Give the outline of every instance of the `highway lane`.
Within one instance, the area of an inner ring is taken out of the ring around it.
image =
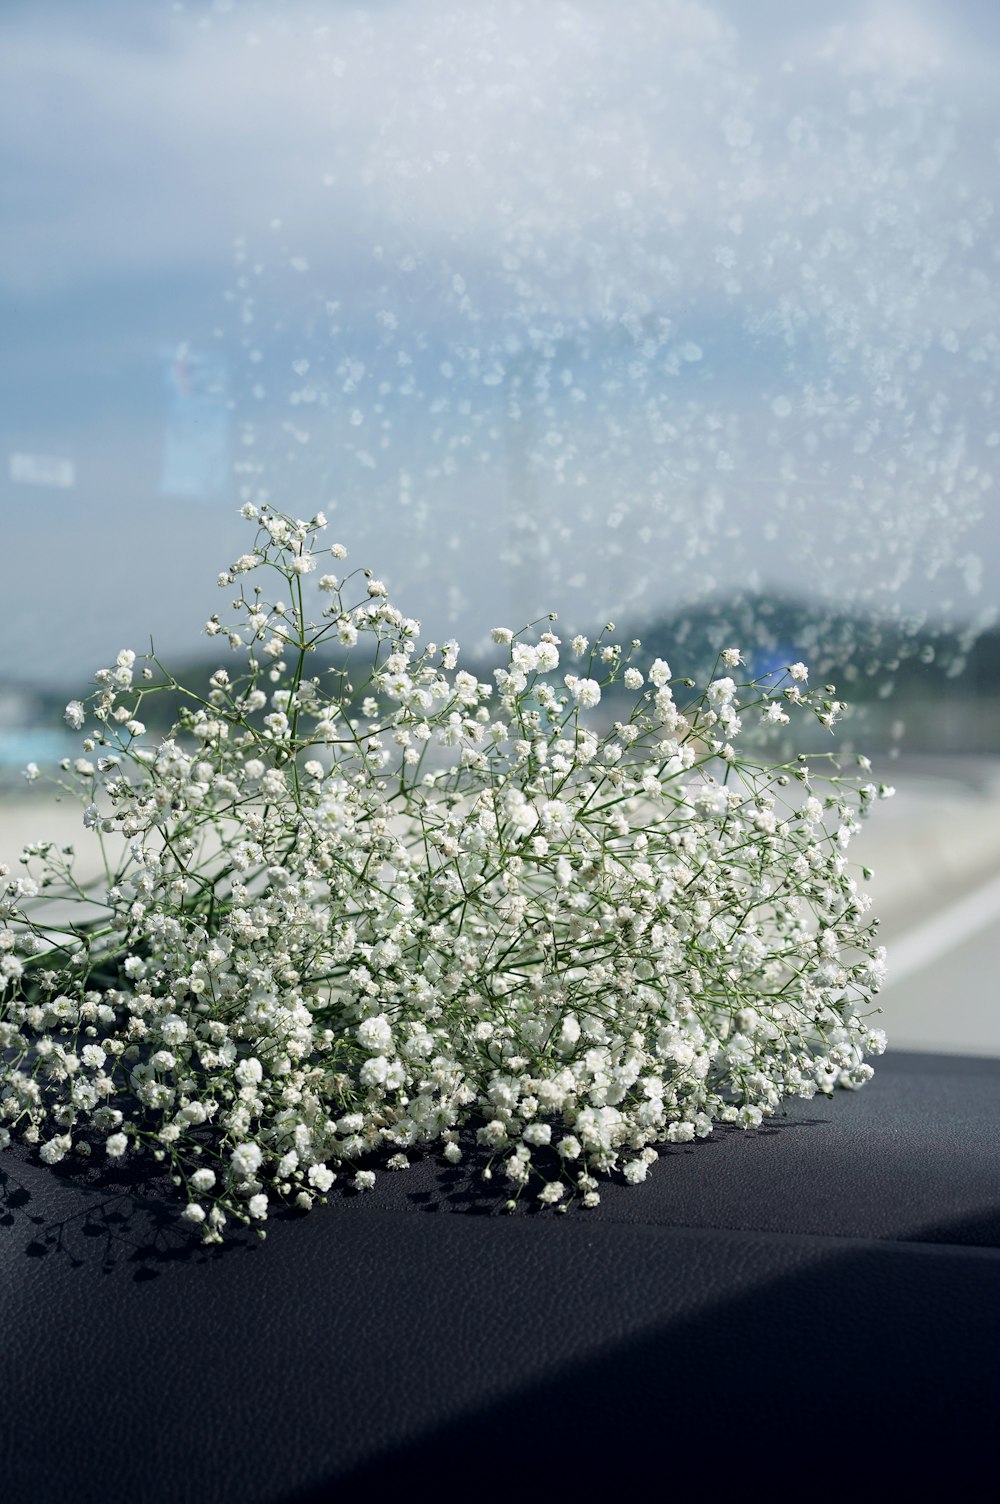
[[[1000,923],[995,919],[971,934],[962,934],[956,926],[956,942],[897,981],[892,981],[893,945],[889,944],[890,983],[877,1000],[883,1011],[877,1023],[886,1030],[891,1047],[1000,1057]],[[907,941],[900,941],[900,960]]]

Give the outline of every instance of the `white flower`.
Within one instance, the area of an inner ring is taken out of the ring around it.
[[[789,666],[788,671],[793,680],[803,682],[808,679],[808,669],[806,665],[800,661]]]
[[[580,679],[568,674],[565,681],[575,702],[583,708],[591,708],[597,705],[601,699],[601,688],[598,682],[589,678]]]
[[[67,1139],[63,1136],[58,1136],[44,1143],[39,1150],[39,1157],[45,1165],[53,1165],[59,1162],[64,1158],[67,1151]]]
[[[723,677],[713,681],[709,686],[707,693],[709,702],[715,705],[726,705],[732,700],[735,694],[736,687],[735,683],[731,677]]]
[[[494,643],[505,645],[511,643],[514,634],[509,629],[501,627],[494,627],[491,631],[491,636]]]
[[[253,1176],[260,1167],[264,1155],[259,1145],[251,1141],[239,1144],[233,1151],[230,1158],[231,1167],[234,1174],[241,1179],[247,1179]]]
[[[203,1208],[196,1202],[193,1201],[186,1204],[181,1213],[181,1217],[185,1220],[194,1224],[199,1225],[205,1221],[206,1214]]]
[[[362,1085],[366,1087],[381,1086],[386,1082],[390,1068],[389,1059],[384,1055],[376,1055],[371,1057],[362,1064],[359,1074],[359,1079]]]
[[[332,1186],[336,1178],[335,1174],[325,1164],[317,1163],[309,1167],[307,1178],[310,1184],[319,1192],[325,1194]]]
[[[362,1021],[357,1028],[357,1038],[364,1048],[380,1054],[391,1053],[394,1048],[392,1030],[386,1014],[379,1014]]]
[[[884,789],[840,776],[830,785],[808,756],[782,770],[734,750],[740,727],[734,679],[719,678],[686,709],[673,703],[669,665],[657,658],[644,679],[618,645],[575,637],[570,650],[608,665],[609,682],[638,692],[629,720],[588,732],[573,710],[602,704],[599,681],[570,674],[553,684],[562,643],[551,631],[528,643],[501,627],[491,635],[511,653],[494,686],[458,669],[459,643],[418,644],[419,623],[395,610],[372,575],[364,603],[342,609],[335,575],[320,577],[327,600],[294,589],[291,604],[265,598],[269,569],[255,591],[233,602],[234,623],[210,623],[236,650],[229,670],[216,670],[174,737],[143,739],[129,650],[99,674],[93,702],[70,701],[66,721],[81,732],[91,713],[98,728],[61,767],[84,796],[86,827],[110,835],[99,929],[65,919],[68,851],[42,839],[24,848],[22,871],[0,867],[0,1046],[0,1104],[48,1163],[102,1140],[112,1161],[141,1139],[163,1156],[210,1242],[233,1220],[263,1222],[275,1196],[307,1210],[332,1187],[338,1164],[356,1190],[371,1189],[375,1173],[353,1169],[370,1152],[401,1168],[424,1148],[460,1165],[467,1136],[472,1174],[536,1190],[556,1162],[585,1207],[598,1203],[598,1175],[639,1182],[657,1157],[653,1143],[694,1144],[719,1121],[755,1127],[787,1097],[862,1085],[886,1039],[865,1021],[886,969],[866,916],[871,899],[848,874],[843,848]],[[310,568],[320,516],[307,521],[252,505],[246,515],[269,536],[265,557],[286,580]],[[833,723],[843,706],[809,688],[793,664],[783,692],[754,699],[780,725],[794,702]],[[359,649],[349,674],[342,652],[328,665],[293,646],[317,638]],[[569,1195],[558,1175],[539,1201],[565,1211]],[[222,578],[228,586],[264,559],[247,553]],[[793,770],[802,780],[801,798],[780,794]],[[727,671],[742,661],[735,647],[719,655]],[[733,1019],[717,999],[739,997]]]

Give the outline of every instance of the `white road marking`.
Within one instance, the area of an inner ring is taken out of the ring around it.
[[[935,918],[927,922],[888,945],[888,973],[882,991],[900,983],[944,956],[1000,918],[1000,875],[952,905]]]

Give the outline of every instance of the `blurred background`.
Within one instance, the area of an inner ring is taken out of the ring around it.
[[[61,710],[123,646],[155,649],[181,675],[216,666],[203,622],[217,608],[215,575],[252,541],[238,506],[261,499],[302,516],[322,508],[354,564],[371,566],[430,637],[458,636],[468,661],[486,661],[488,628],[559,611],[559,632],[595,634],[608,619],[694,678],[707,672],[720,646],[738,645],[757,674],[801,658],[851,706],[836,742],[871,755],[876,776],[897,787],[851,850],[869,867],[891,961],[882,1021],[894,1045],[1000,1055],[1000,542],[994,485],[1000,438],[996,193],[1000,139],[1000,11],[973,1],[630,0],[476,0],[184,0],[6,0],[0,12],[0,160],[5,187],[0,259],[0,597],[0,859],[14,860],[24,840],[77,835],[81,818],[22,777],[77,750]]]

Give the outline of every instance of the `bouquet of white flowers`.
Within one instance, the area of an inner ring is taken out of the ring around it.
[[[89,700],[66,707],[84,751],[56,780],[84,803],[83,823],[104,851],[104,874],[95,885],[74,876],[75,851],[42,841],[25,849],[19,878],[0,868],[0,1144],[18,1134],[49,1164],[68,1156],[152,1151],[183,1194],[183,1217],[217,1242],[228,1219],[261,1224],[276,1201],[307,1209],[342,1175],[363,1191],[378,1167],[405,1168],[411,1155],[437,1148],[452,1165],[467,1155],[513,1208],[525,1196],[564,1210],[573,1198],[596,1205],[601,1175],[644,1180],[661,1144],[705,1137],[717,1121],[755,1127],[787,1098],[863,1084],[886,1040],[865,1015],[885,972],[868,898],[848,871],[845,847],[881,790],[827,755],[767,763],[735,749],[748,716],[782,724],[805,714],[831,728],[840,703],[807,687],[806,667],[740,683],[740,652],[727,648],[704,691],[606,637],[563,644],[551,629],[492,632],[506,659],[488,683],[459,668],[457,643],[418,645],[419,622],[401,615],[368,571],[337,575],[345,548],[323,545],[324,517],[306,522],[246,505],[257,541],[218,581],[234,595],[231,624],[207,623],[236,655],[237,672],[219,667],[201,695],[165,675],[157,659],[122,651]],[[181,699],[177,722],[163,739],[146,738],[143,703],[164,691]]]

